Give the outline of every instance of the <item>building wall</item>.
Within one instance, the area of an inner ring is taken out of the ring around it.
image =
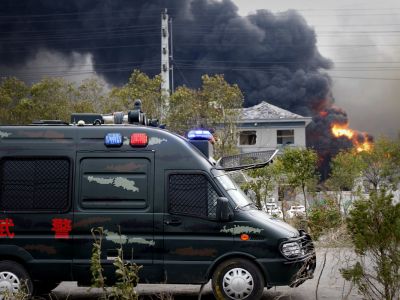
[[[238,127],[238,131],[256,131],[257,136],[255,145],[240,145],[238,138],[238,146],[243,153],[249,152],[271,150],[278,148],[283,146],[277,144],[277,130],[294,130],[294,144],[290,146],[301,147],[305,147],[306,143],[305,124],[302,126],[293,126],[287,125],[283,126],[278,123],[273,125],[265,126],[248,126],[244,127],[239,125]]]

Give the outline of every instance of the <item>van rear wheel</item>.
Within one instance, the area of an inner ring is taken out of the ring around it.
[[[263,277],[258,268],[251,262],[247,260],[238,258],[222,262],[216,269],[212,278],[212,287],[214,296],[218,300],[240,300],[244,299],[251,300],[257,300],[261,298],[263,293],[264,285]]]
[[[31,295],[33,288],[32,282],[30,277],[28,273],[23,266],[16,262],[8,260],[3,260],[5,261],[0,261],[0,293],[4,293],[10,296],[21,291],[27,295]],[[2,299],[5,297],[1,294],[0,299]]]

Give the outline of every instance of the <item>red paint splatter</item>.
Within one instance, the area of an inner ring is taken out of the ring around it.
[[[58,239],[69,239],[69,234],[72,229],[72,220],[66,219],[54,218],[56,219],[52,219],[52,226],[53,226],[51,230],[55,232],[55,238]]]
[[[14,224],[12,219],[7,218],[5,219],[1,219],[0,222],[0,237],[5,237],[14,238],[15,234],[16,233],[10,232],[10,227],[14,227]]]

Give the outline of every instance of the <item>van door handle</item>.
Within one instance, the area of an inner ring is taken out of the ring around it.
[[[169,220],[165,220],[164,223],[167,225],[177,226],[181,224],[183,222],[179,219],[173,219]]]

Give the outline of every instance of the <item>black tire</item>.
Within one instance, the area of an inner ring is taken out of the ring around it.
[[[214,296],[218,300],[232,300],[234,299],[258,300],[262,297],[264,288],[264,279],[258,267],[248,260],[239,258],[234,258],[221,263],[215,270],[212,277],[212,287]],[[231,288],[227,282],[227,281],[230,278],[240,284],[235,286],[240,290]],[[226,275],[226,281],[224,279]]]
[[[7,286],[10,281],[13,281],[18,280],[20,288],[22,287],[28,295],[32,295],[33,287],[32,281],[28,273],[24,267],[18,263],[14,261],[6,260],[2,260],[4,261],[0,261],[0,275],[2,274],[7,275],[8,278],[10,276],[16,280],[9,279],[6,284]],[[0,285],[4,285],[1,283],[3,276],[0,276]]]

